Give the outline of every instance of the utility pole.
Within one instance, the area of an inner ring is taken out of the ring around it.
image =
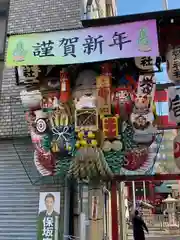
[[[144,197],[144,201],[145,203],[147,199],[146,198],[146,184],[144,180],[143,183],[143,191]]]
[[[164,10],[168,10],[168,0],[163,0],[163,8]]]
[[[135,191],[136,193],[135,185],[135,181],[132,181],[132,188],[133,202],[133,208],[135,211],[136,207],[136,195]]]

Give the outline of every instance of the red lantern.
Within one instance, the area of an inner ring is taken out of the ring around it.
[[[70,83],[67,72],[66,73],[63,69],[61,72],[60,70],[60,90],[61,88],[60,92],[61,90],[60,95],[60,101],[63,103],[65,103],[69,101],[70,97]]]

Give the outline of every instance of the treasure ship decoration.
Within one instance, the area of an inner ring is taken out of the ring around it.
[[[26,118],[34,149],[34,163],[37,169],[42,176],[57,175],[62,177],[67,176],[71,178],[90,180],[94,178],[110,179],[116,174],[131,174],[131,175],[151,173],[155,159],[150,152],[150,145],[156,142],[157,129],[156,124],[156,110],[154,104],[155,87],[156,87],[154,74],[149,70],[155,62],[154,58],[149,69],[146,65],[143,69],[140,65],[141,59],[135,59],[135,63],[130,71],[115,62],[102,63],[95,66],[89,65],[86,67],[73,66],[73,72],[71,66],[66,68],[54,67],[43,67],[31,68],[36,71],[35,80],[24,79],[25,89],[20,94],[22,103],[26,111]]]

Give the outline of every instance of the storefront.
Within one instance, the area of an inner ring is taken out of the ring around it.
[[[16,66],[17,81],[20,85],[24,84],[25,88],[20,94],[22,103],[26,112],[26,116],[34,149],[34,163],[44,182],[48,178],[63,179],[67,177],[71,178],[89,183],[88,205],[90,210],[89,215],[83,215],[84,211],[82,206],[77,206],[73,213],[78,216],[78,221],[81,225],[85,217],[88,223],[89,240],[112,235],[113,240],[116,233],[111,230],[114,221],[109,214],[111,206],[115,206],[110,187],[100,183],[100,179],[111,180],[115,174],[127,174],[131,172],[135,174],[150,173],[153,166],[154,157],[147,159],[148,151],[148,146],[152,143],[157,130],[153,126],[157,118],[156,108],[154,102],[155,87],[154,68],[160,72],[158,55],[159,55],[156,20],[143,21],[124,24],[67,31],[60,31],[47,33],[16,35],[9,38],[7,54],[7,66]],[[74,232],[68,232],[83,238],[85,233],[80,227],[80,232],[75,232],[75,224],[74,220]],[[136,120],[140,109],[143,114],[143,122]],[[142,140],[147,129],[149,134],[145,137],[146,143],[142,145]],[[65,212],[60,214],[60,219],[69,215]],[[139,157],[139,161],[134,162],[133,158]],[[81,191],[77,191],[77,200]],[[132,133],[136,130],[136,137]],[[125,154],[129,161],[125,161]],[[137,156],[132,155],[134,150]],[[133,108],[134,102],[137,109]],[[61,191],[61,202],[63,198]],[[143,128],[139,128],[139,123]],[[68,210],[64,206],[64,211]]]
[[[164,128],[161,118],[162,110],[160,104],[155,104],[157,98],[156,87],[156,73],[162,71],[161,62],[165,61],[164,54],[168,41],[167,39],[160,49],[162,58],[159,57],[158,33],[161,29],[160,39],[166,35],[168,29],[160,28],[155,19],[150,20],[138,21],[107,26],[90,27],[85,29],[34,34],[15,35],[10,37],[7,52],[7,66],[16,67],[17,83],[26,87],[20,94],[22,103],[26,111],[26,117],[34,147],[33,152],[34,165],[41,176],[42,183],[46,179],[73,179],[80,183],[74,186],[77,192],[75,199],[74,220],[70,222],[72,233],[66,229],[66,233],[82,237],[89,231],[89,239],[100,239],[107,236],[114,240],[118,240],[117,215],[117,190],[115,185],[107,185],[101,182],[109,182],[113,179],[125,180],[126,176],[130,179],[147,176],[151,177],[155,174],[154,169],[156,158],[162,138],[162,132],[158,132],[158,128]],[[178,68],[172,70],[172,53],[175,42],[173,37],[172,45],[167,58],[170,64],[168,71],[169,77],[178,79]],[[62,218],[69,216],[64,206]],[[169,127],[175,126],[175,118],[171,117],[173,125],[169,123]],[[78,222],[81,226],[79,231],[75,231]],[[62,197],[63,204],[67,203],[67,199]],[[89,188],[84,188],[85,181]],[[84,221],[87,226],[81,225]],[[108,196],[111,201],[106,201]],[[87,197],[87,189],[89,189],[89,193]]]

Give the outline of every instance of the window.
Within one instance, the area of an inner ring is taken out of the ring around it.
[[[113,13],[112,4],[106,4],[106,17],[114,16],[113,15]]]

